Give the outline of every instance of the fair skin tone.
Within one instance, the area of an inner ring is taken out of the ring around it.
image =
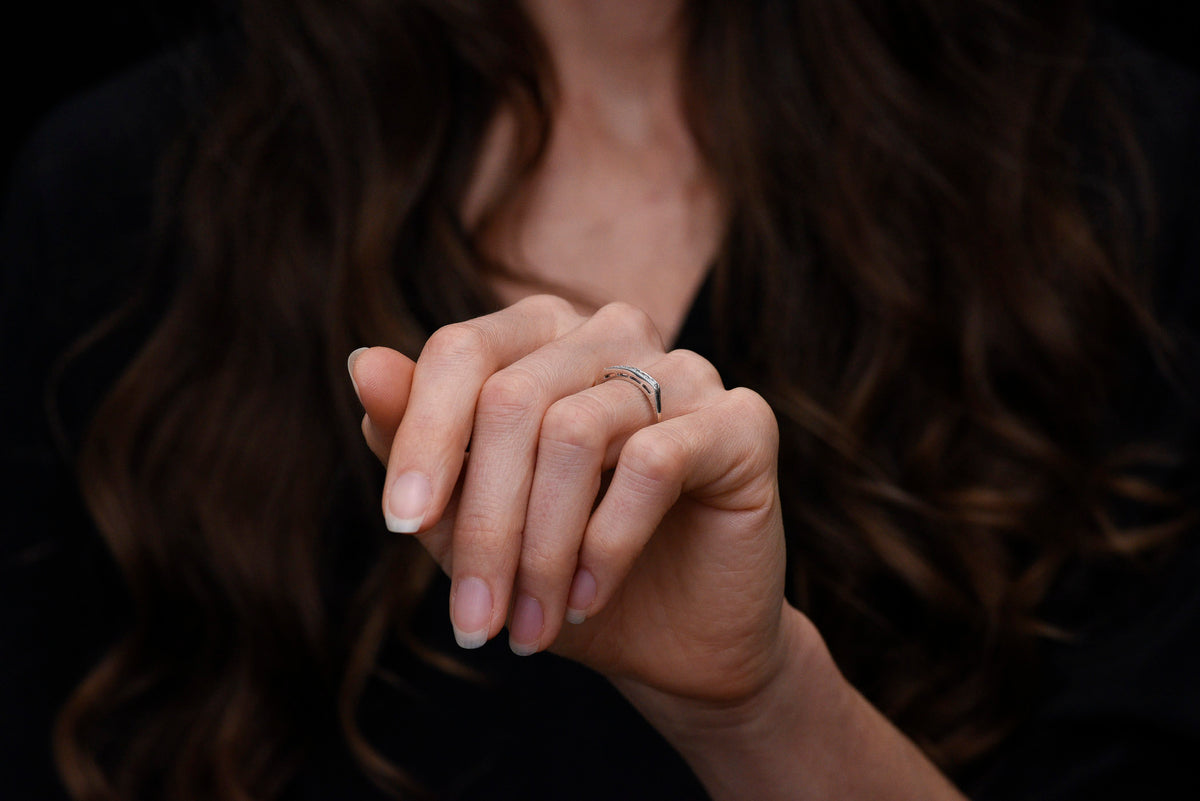
[[[450,616],[460,645],[474,648],[508,628],[510,645],[519,655],[549,649],[605,674],[687,759],[714,798],[961,799],[951,784],[840,676],[814,626],[783,598],[785,545],[776,474],[777,432],[772,411],[748,389],[725,390],[715,369],[695,353],[668,350],[719,240],[722,207],[691,142],[679,108],[679,7],[675,2],[529,1],[525,6],[549,45],[561,91],[550,149],[521,206],[487,246],[535,278],[616,303],[588,310],[509,282],[496,285],[508,309],[435,332],[416,363],[387,347],[357,351],[349,367],[366,412],[363,428],[368,444],[388,467],[383,504],[389,528],[418,537],[452,579]],[[621,380],[592,385],[603,367],[630,363],[653,375],[664,388],[661,422],[640,390]],[[495,153],[485,152],[473,196],[485,195]],[[499,119],[487,147],[503,149],[506,125]]]
[[[531,294],[537,284],[568,287],[572,294],[602,302],[625,301],[647,312],[668,343],[674,339],[722,236],[724,219],[720,199],[685,122],[679,96],[679,10],[671,3],[562,3],[550,1],[527,3],[551,50],[560,94],[550,143],[540,168],[519,199],[520,209],[505,215],[486,243],[492,254],[534,280],[528,283],[498,282],[497,291],[509,303]],[[494,122],[463,214],[470,225],[498,178],[512,133],[511,119],[501,113]]]

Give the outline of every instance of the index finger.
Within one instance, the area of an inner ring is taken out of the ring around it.
[[[485,316],[441,328],[431,336],[416,363],[408,405],[392,443],[383,498],[383,510],[388,529],[398,533],[414,533],[439,521],[462,469],[464,454],[470,439],[477,399],[484,382],[494,373],[577,327],[584,319],[563,299],[546,295],[528,297],[503,310]]]

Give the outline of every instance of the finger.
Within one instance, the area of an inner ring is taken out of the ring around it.
[[[359,348],[350,354],[347,364],[351,381],[365,412],[362,428],[367,444],[375,455],[386,464],[392,440],[406,409],[414,366],[412,360],[392,349],[384,347]]]
[[[456,515],[458,502],[461,496],[461,481],[460,485],[451,496],[440,520],[435,524],[413,535],[434,559],[446,575],[452,575],[453,569],[453,553],[452,546],[453,528]]]
[[[644,361],[661,356],[661,338],[645,313],[628,305],[613,304],[600,310],[583,324],[488,378],[479,392],[471,444],[471,455],[453,541],[455,571],[450,614],[458,640],[465,647],[476,647],[500,631],[508,610],[526,522],[528,500],[538,447],[538,435],[546,410],[556,401],[591,386],[603,365],[628,357]],[[522,605],[522,620],[533,619],[540,610]],[[578,492],[578,488],[564,487],[563,492]]]
[[[724,513],[740,513],[744,532],[755,532],[777,509],[775,476],[778,436],[774,416],[766,402],[754,392],[741,388],[727,391],[719,402],[632,434],[622,450],[607,493],[591,517],[580,548],[578,568],[569,591],[569,618],[576,622],[596,614],[608,602],[659,527],[665,515],[687,492],[690,502],[704,503]],[[700,530],[681,534],[694,539],[680,550],[679,572],[686,573],[692,568],[681,560],[686,553],[706,559],[718,558],[719,549],[727,549],[740,565],[755,559],[751,543],[731,543],[720,540],[726,533]],[[710,592],[711,588],[696,588],[697,592]],[[760,545],[776,547],[765,539]]]
[[[381,463],[386,465],[387,454],[390,449],[390,440],[385,439],[385,435],[378,431],[368,415],[364,414],[360,426],[364,439],[372,453],[379,459]]]
[[[568,592],[577,567],[580,544],[601,483],[601,473],[615,464],[617,457],[629,436],[657,419],[651,399],[635,384],[613,379],[554,402],[544,416],[539,435],[536,463],[522,543],[510,632],[510,645],[517,654],[528,654],[546,648],[557,638],[566,611]],[[674,351],[646,368],[648,373],[671,391],[665,396],[662,414],[666,419],[691,412],[723,393],[720,377],[709,362],[689,351]]]
[[[472,430],[476,401],[487,377],[579,324],[580,318],[566,301],[544,295],[525,299],[500,312],[440,329],[430,337],[415,366],[407,408],[398,426],[389,455],[382,509],[390,531],[411,534],[438,521],[458,480]]]

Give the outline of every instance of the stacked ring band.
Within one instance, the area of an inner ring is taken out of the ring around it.
[[[635,367],[624,365],[605,367],[595,384],[599,384],[610,380],[617,379],[631,383],[638,387],[649,399],[657,421],[661,420],[662,405],[660,385],[654,378],[645,372]]]

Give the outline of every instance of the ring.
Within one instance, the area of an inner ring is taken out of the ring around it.
[[[624,380],[637,386],[647,397],[650,401],[655,414],[656,422],[661,421],[661,413],[662,409],[660,385],[654,378],[645,372],[635,367],[623,365],[605,367],[600,376],[596,381],[596,385],[614,379]]]

